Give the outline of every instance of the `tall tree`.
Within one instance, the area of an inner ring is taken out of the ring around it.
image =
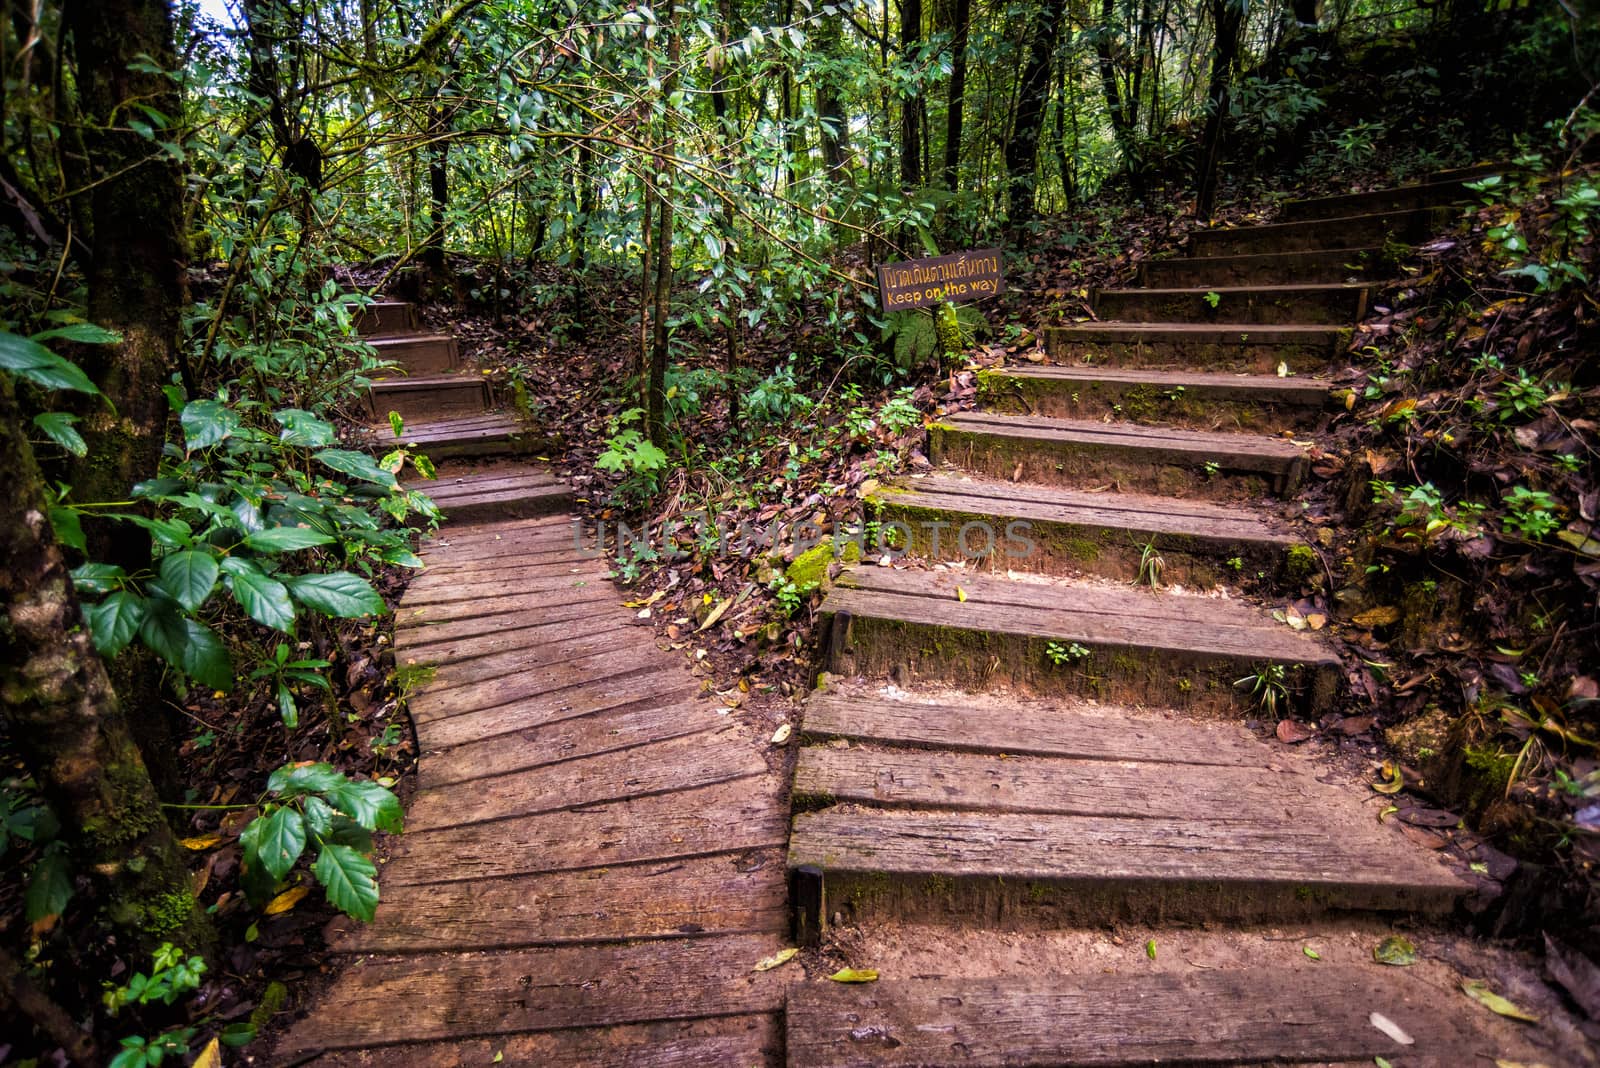
[[[1212,17],[1215,30],[1214,46],[1208,89],[1208,116],[1203,138],[1196,181],[1197,193],[1196,211],[1199,218],[1209,218],[1214,208],[1219,165],[1226,119],[1229,108],[1229,95],[1232,72],[1236,63],[1248,0],[1212,0]]]
[[[971,9],[970,0],[945,0],[948,13],[948,24],[951,35],[951,73],[947,97],[946,130],[942,176],[942,185],[953,192],[958,186],[966,86],[967,62]]]
[[[1030,25],[1028,53],[1021,76],[1013,126],[1005,147],[1005,158],[1008,180],[1008,221],[1015,226],[1027,221],[1034,216],[1038,148],[1045,109],[1050,87],[1049,73],[1065,11],[1065,0],[1044,0],[1036,10]]]
[[[906,190],[914,189],[924,185],[922,131],[924,124],[924,100],[919,81],[917,87],[909,90],[902,101],[900,131],[900,146],[901,184]],[[921,43],[923,17],[922,0],[900,0],[901,19],[900,26],[900,50],[902,62],[910,64]]]
[[[680,71],[682,38],[678,30],[678,13],[675,0],[669,0],[668,11],[660,26],[666,42],[666,74],[661,83],[662,124],[663,136],[656,155],[657,233],[655,244],[654,311],[653,332],[647,380],[645,385],[647,422],[650,440],[659,447],[666,443],[666,398],[665,379],[669,355],[669,326],[671,291],[673,275],[673,241],[675,181],[674,156],[677,146],[675,97]]]
[[[1137,189],[1139,185],[1141,169],[1139,158],[1137,135],[1137,99],[1130,93],[1125,93],[1120,85],[1115,53],[1116,30],[1114,0],[1102,0],[1100,25],[1094,30],[1100,80],[1108,114],[1124,168]]]

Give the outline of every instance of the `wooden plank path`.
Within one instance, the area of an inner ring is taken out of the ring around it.
[[[656,647],[653,632],[625,609],[601,559],[573,548],[573,517],[560,515],[446,526],[421,554],[429,567],[413,583],[397,613],[396,656],[413,679],[410,703],[421,749],[419,789],[381,879],[382,901],[370,926],[339,921],[333,949],[347,959],[333,986],[279,1042],[273,1063],[446,1065],[505,1064],[763,1064],[780,1059],[783,974],[753,972],[753,964],[785,945],[787,810],[757,743],[705,698],[681,658]],[[549,478],[531,471],[496,474],[486,493],[521,484],[548,493]]]

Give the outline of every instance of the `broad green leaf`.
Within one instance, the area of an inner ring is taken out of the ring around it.
[[[829,975],[828,979],[842,983],[863,983],[875,981],[880,977],[876,969],[860,969],[845,967]]]
[[[96,395],[100,392],[81,369],[69,361],[53,353],[35,341],[12,334],[0,332],[0,370],[8,371],[44,389],[66,389]]]
[[[1379,963],[1394,966],[1409,966],[1415,964],[1418,958],[1415,945],[1408,939],[1400,935],[1389,935],[1373,948],[1373,959]]]
[[[120,566],[89,562],[71,570],[74,585],[79,592],[97,595],[111,591],[126,574]]]
[[[73,424],[77,422],[77,417],[69,413],[47,412],[34,416],[34,425],[52,441],[63,449],[75,456],[81,457],[87,454],[87,444]]]
[[[331,424],[309,412],[297,409],[285,409],[274,413],[274,418],[283,428],[279,438],[286,444],[311,448],[323,448],[336,441],[336,432]]]
[[[335,812],[321,797],[313,795],[305,798],[302,808],[303,817],[310,833],[320,838],[326,838],[333,832]]]
[[[370,830],[380,830],[396,833],[402,831],[403,811],[397,796],[375,782],[360,780],[349,780],[326,793],[327,799],[335,808],[349,816],[364,828]]]
[[[215,585],[219,574],[219,565],[216,557],[205,551],[191,550],[169,555],[162,559],[160,569],[162,586],[185,608],[192,611],[205,602]]]
[[[129,522],[150,532],[155,542],[162,547],[179,549],[191,547],[195,542],[192,526],[180,519],[153,519],[145,516],[129,513],[119,513],[113,517],[119,520]]]
[[[259,530],[248,535],[243,542],[248,548],[263,552],[290,552],[332,543],[335,539],[321,532],[297,526],[282,526]]]
[[[214,632],[199,622],[187,617],[176,602],[165,598],[152,598],[147,604],[147,611],[140,625],[139,634],[146,644],[170,663],[192,678],[213,689],[227,691],[232,688],[233,676],[231,660],[225,646]]]
[[[240,429],[241,424],[237,414],[223,402],[215,400],[197,400],[187,403],[180,415],[180,423],[184,432],[187,451],[192,451],[217,444],[231,436]]]
[[[382,599],[365,580],[349,572],[324,573],[287,577],[286,583],[295,599],[308,606],[335,617],[353,618],[384,613],[386,606]]]
[[[358,479],[390,488],[397,488],[397,483],[393,474],[383,469],[369,456],[363,453],[349,450],[327,449],[314,454],[314,458],[331,469]]]
[[[227,558],[221,568],[230,575],[232,592],[235,599],[251,618],[262,624],[284,632],[291,630],[296,614],[294,606],[284,585],[267,575],[251,562],[238,558]]]
[[[312,871],[325,888],[328,901],[349,915],[368,923],[374,918],[379,896],[375,867],[369,859],[350,847],[337,844],[327,844],[321,850]]]
[[[1491,991],[1485,982],[1478,980],[1462,982],[1461,988],[1464,993],[1499,1015],[1524,1022],[1538,1023],[1541,1018],[1520,1008],[1505,998]]]
[[[333,789],[348,780],[328,763],[319,763],[299,765],[287,765],[278,769],[270,775],[267,788],[287,798],[310,793],[322,793]]]
[[[289,872],[304,850],[306,839],[304,822],[299,812],[288,806],[281,806],[264,818],[256,842],[262,864],[275,879],[281,879]]]
[[[122,341],[122,335],[115,331],[90,323],[82,322],[54,328],[32,335],[31,340],[38,342],[61,339],[83,344],[115,344]]]
[[[25,917],[30,924],[50,916],[59,916],[65,909],[73,894],[69,860],[64,847],[57,843],[46,849],[30,871],[25,896]]]
[[[280,718],[286,729],[293,730],[298,726],[298,707],[295,701],[292,691],[284,681],[280,680],[277,685],[276,691],[277,701],[280,713]]]
[[[59,506],[48,506],[47,512],[56,540],[60,543],[83,553],[87,552],[86,539],[82,530],[79,514],[75,509]]]
[[[398,412],[391,410],[388,414],[388,420],[393,434],[395,438],[399,438],[403,436],[404,432],[404,423],[403,419]]]
[[[138,632],[146,611],[146,601],[132,591],[123,590],[111,594],[98,604],[86,607],[85,615],[93,643],[102,656],[113,657],[123,649]]]

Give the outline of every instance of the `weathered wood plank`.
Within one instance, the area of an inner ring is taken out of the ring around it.
[[[593,616],[600,605],[616,606],[615,598],[606,591],[599,591],[594,595],[562,600],[558,603],[510,612],[494,612],[494,601],[484,602],[485,614],[460,617],[437,622],[397,621],[395,643],[396,650],[417,650],[431,645],[446,644],[473,637],[509,634],[527,628],[584,619]],[[627,619],[619,614],[619,624]]]
[[[1330,325],[1352,323],[1364,317],[1370,287],[1340,283],[1304,283],[1237,286],[1208,283],[1204,286],[1173,289],[1153,288],[1097,290],[1092,297],[1096,315],[1107,320],[1154,322],[1298,323]]]
[[[544,664],[552,665],[562,660],[637,649],[640,636],[638,630],[606,620],[593,620],[581,625],[599,629],[592,632],[554,636],[557,629],[578,624],[556,624],[513,633],[504,637],[472,638],[445,646],[431,646],[424,650],[401,654],[397,659],[404,664],[433,667],[433,679],[419,692],[434,693],[458,686],[468,686],[521,675]],[[544,641],[537,640],[540,632],[551,635]]]
[[[743,935],[612,947],[583,946],[430,956],[423,968],[414,957],[376,958],[351,964],[308,1017],[293,1026],[275,1051],[279,1058],[331,1050],[642,1022],[772,1012],[780,1008],[788,978],[783,969],[753,973],[752,964],[782,947],[781,939],[770,935]]]
[[[471,602],[508,593],[543,593],[546,601],[556,601],[567,591],[575,591],[602,583],[610,588],[603,578],[597,575],[584,563],[572,563],[539,574],[524,576],[517,581],[515,590],[508,590],[505,582],[487,578],[462,583],[430,582],[406,593],[408,607],[466,601]]]
[[[1467,1064],[1484,1048],[1458,1014],[1438,1011],[1437,994],[1425,983],[1372,970],[1330,965],[1288,977],[1268,969],[1014,979],[885,981],[857,987],[826,983],[797,985],[788,996],[786,1033],[789,1062],[814,1068],[984,1066],[1216,1064],[1393,1060],[1397,1063]],[[1371,1025],[1369,1015],[1380,1011],[1414,1038],[1417,1045],[1404,1047]]]
[[[764,775],[768,766],[737,734],[735,726],[726,723],[721,731],[683,736],[620,751],[607,752],[533,768],[420,791],[414,798],[406,818],[407,832],[413,833],[648,796]]]
[[[604,651],[568,660],[531,665],[521,673],[429,692],[425,701],[413,701],[412,714],[420,729],[423,724],[470,712],[481,712],[523,702],[558,690],[607,685],[615,680],[629,680],[651,669],[659,662],[652,654],[622,657],[616,651]],[[444,744],[426,740],[425,745]]]
[[[759,779],[748,779],[631,800],[601,803],[586,807],[437,831],[410,832],[396,839],[383,885],[470,881],[483,878],[687,857],[782,844],[788,829],[781,806],[774,801],[775,784]]]
[[[517,741],[506,736],[609,710],[621,714],[640,708],[669,708],[696,695],[700,688],[676,666],[640,666],[628,671],[601,675],[558,686],[505,703],[457,713],[414,706],[412,712],[423,751],[430,753],[427,764],[437,766],[443,782],[453,775],[465,778],[474,766],[515,771]],[[511,755],[499,761],[492,761],[487,754],[505,744]],[[629,736],[625,725],[618,724],[619,739]],[[454,755],[454,747],[469,750],[458,759]],[[421,781],[431,781],[425,764]],[[564,743],[552,740],[552,750]]]
[[[1276,824],[1293,819],[1316,819],[1318,805],[1335,803],[1335,793],[1308,776],[1289,770],[1085,760],[857,746],[842,750],[820,745],[801,749],[794,776],[794,804],[848,802],[874,807],[958,810]]]
[[[724,1066],[743,1068],[778,1068],[783,1062],[783,1043],[779,1017],[773,1013],[511,1035],[465,1041],[406,1045],[329,1053],[308,1063],[315,1068],[457,1068],[495,1064],[497,1055],[509,1066],[567,1066],[600,1065],[633,1068],[682,1068],[687,1065]]]
[[[1359,833],[1346,824],[1316,819],[1272,824],[1191,820],[880,810],[841,806],[795,817],[788,865],[818,864],[828,873],[830,902],[843,899],[861,915],[939,913],[952,905],[963,911],[986,897],[1017,916],[1030,904],[1078,922],[1104,921],[1129,914],[1222,919],[1304,913],[1331,908],[1419,911],[1448,911],[1467,887],[1433,857],[1418,855],[1403,839]]]
[[[744,933],[782,934],[788,923],[786,878],[781,847],[668,861],[425,886],[386,887],[373,924],[337,920],[340,935],[332,948],[341,953],[412,953],[699,937]]]
[[[1238,725],[1163,720],[1113,709],[1043,700],[1020,702],[989,695],[971,697],[963,702],[890,699],[872,694],[823,692],[812,697],[804,708],[804,735],[811,738],[841,737],[888,745],[1096,760],[1256,767],[1264,763],[1270,752]]]
[[[562,592],[558,597],[547,593],[524,593],[512,590],[474,600],[448,601],[416,605],[404,601],[396,612],[396,626],[401,628],[480,616],[502,615],[524,611],[538,611],[555,604],[618,604],[617,592],[607,583],[594,582],[585,587]],[[629,620],[623,616],[618,622],[624,623]]]
[[[1205,367],[1218,371],[1250,371],[1271,374],[1281,362],[1301,373],[1326,368],[1342,340],[1348,339],[1349,328],[1326,326],[1179,323],[1175,324],[1082,323],[1069,326],[1043,328],[1047,353],[1056,361],[1087,362],[1132,367]]]

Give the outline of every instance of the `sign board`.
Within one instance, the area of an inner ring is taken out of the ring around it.
[[[877,268],[882,305],[885,311],[905,310],[937,304],[943,301],[966,302],[996,295],[1004,290],[1000,249],[983,249],[945,256],[881,265]]]

